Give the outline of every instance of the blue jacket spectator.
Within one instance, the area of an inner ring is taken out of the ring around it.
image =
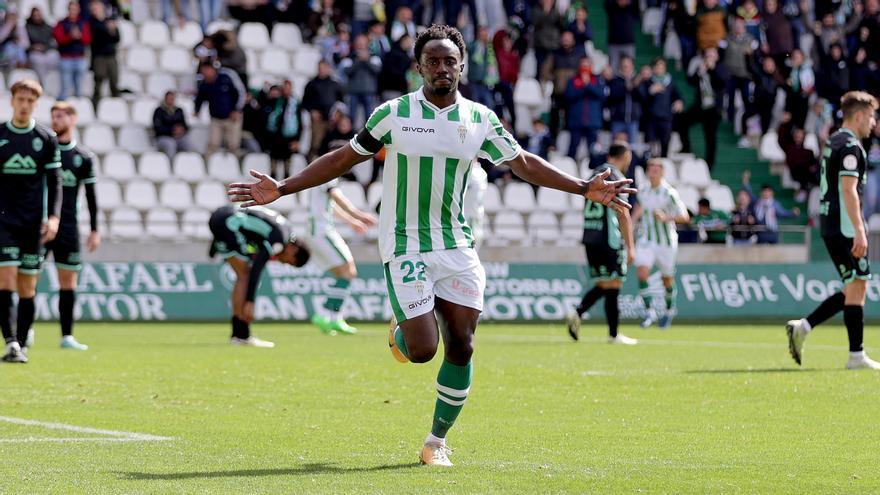
[[[628,57],[621,57],[619,75],[608,81],[609,92],[606,104],[611,114],[611,133],[626,132],[630,143],[636,142],[642,113],[642,94],[640,90],[641,79],[634,72],[633,60]]]
[[[216,67],[210,63],[202,63],[199,68],[199,75],[195,105],[196,115],[200,110],[202,105],[207,101],[211,118],[209,141],[207,151],[208,155],[218,150],[224,140],[230,152],[238,153],[241,143],[242,125],[243,121],[242,114],[246,99],[246,91],[241,81],[236,73],[229,69]]]

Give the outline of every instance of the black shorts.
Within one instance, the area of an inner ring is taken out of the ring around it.
[[[44,254],[45,259],[51,251],[56,267],[63,269],[78,271],[82,269],[81,252],[81,247],[77,227],[67,228],[61,227],[56,237],[51,241],[45,245]]]
[[[868,280],[871,279],[870,265],[867,257],[863,258],[856,258],[852,255],[851,251],[853,244],[853,239],[840,235],[822,237],[825,244],[831,259],[841,278],[844,284],[848,283],[856,279]]]
[[[620,249],[613,249],[605,245],[585,245],[586,256],[590,271],[590,277],[595,281],[603,281],[620,279],[625,280],[627,272],[627,257],[626,250]]]
[[[41,225],[26,228],[22,227],[7,225],[0,223],[0,266],[17,266],[20,273],[29,274],[36,274],[40,271],[43,259],[41,245]]]
[[[222,207],[215,211],[211,216],[209,220],[209,228],[213,235],[213,239],[209,254],[211,258],[218,255],[225,259],[236,257],[248,261],[250,257],[247,251],[247,243],[245,238],[239,232],[230,230],[225,221],[234,214],[236,208],[230,205]]]

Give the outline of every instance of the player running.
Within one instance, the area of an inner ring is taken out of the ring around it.
[[[398,361],[420,363],[432,360],[438,348],[438,329],[445,343],[444,359],[437,378],[437,395],[433,425],[420,455],[422,464],[450,466],[445,439],[469,395],[472,372],[473,337],[483,304],[485,273],[473,246],[473,235],[462,214],[463,197],[473,159],[480,156],[495,165],[504,163],[526,181],[582,195],[620,211],[630,206],[617,194],[631,191],[628,181],[605,182],[610,170],[587,181],[568,176],[535,155],[523,151],[490,109],[462,97],[457,90],[466,48],[460,31],[448,26],[433,25],[418,35],[414,49],[418,69],[425,83],[419,90],[382,104],[374,111],[362,131],[344,147],[321,157],[298,174],[280,182],[255,171],[250,172],[260,182],[231,184],[229,190],[232,201],[245,201],[244,206],[269,203],[284,195],[326,183],[371,157],[385,146],[384,185],[379,226],[379,244],[393,315],[388,345]],[[444,323],[438,326],[434,311]]]
[[[880,369],[880,363],[869,358],[863,349],[864,309],[867,282],[871,277],[867,253],[868,248],[866,226],[862,213],[862,197],[867,179],[867,155],[860,141],[869,137],[876,123],[877,99],[866,92],[854,91],[845,94],[840,101],[843,118],[842,127],[830,137],[824,149],[820,175],[820,218],[823,241],[844,285],[843,290],[828,297],[806,318],[788,321],[786,327],[791,355],[798,364],[802,363],[804,340],[813,329],[842,310],[849,341],[849,358],[845,366],[848,369]]]
[[[261,274],[267,262],[272,259],[297,267],[303,266],[309,260],[309,252],[300,240],[291,234],[289,223],[284,216],[266,208],[252,208],[244,210],[232,205],[217,208],[209,218],[209,227],[214,237],[208,257],[221,256],[230,265],[237,277],[232,293],[232,335],[229,344],[268,348],[274,347],[274,343],[259,339],[250,335],[250,324],[254,319],[254,301]]]
[[[596,285],[586,293],[575,311],[567,314],[566,321],[569,334],[575,341],[579,340],[581,318],[600,298],[604,297],[604,308],[609,331],[608,344],[635,345],[639,342],[618,332],[619,318],[619,309],[618,298],[622,284],[626,277],[628,265],[632,263],[635,253],[632,224],[629,210],[611,209],[601,203],[589,200],[585,203],[583,240],[591,278]],[[624,178],[632,158],[631,150],[626,142],[615,142],[609,148],[607,162],[595,169],[594,176],[609,171],[611,180],[619,180]]]
[[[327,290],[328,296],[324,305],[327,315],[315,314],[311,320],[323,333],[334,335],[338,332],[349,334],[356,333],[356,329],[348,324],[341,315],[341,309],[348,295],[351,282],[358,275],[350,249],[335,227],[333,216],[334,212],[354,229],[358,233],[363,233],[377,224],[374,216],[358,209],[349,201],[338,187],[338,181],[334,180],[325,184],[312,188],[307,192],[309,208],[309,235],[303,239],[313,261],[321,270],[330,272],[335,278],[334,284]]]
[[[689,214],[678,193],[664,178],[664,166],[660,159],[652,159],[647,162],[646,173],[651,186],[647,189],[639,191],[639,204],[633,209],[633,219],[640,222],[636,247],[637,254],[635,262],[639,284],[639,292],[647,314],[641,324],[642,328],[646,328],[657,322],[660,329],[670,328],[675,311],[676,291],[674,276],[678,245],[678,238],[676,224],[684,224],[690,221]],[[652,298],[648,292],[648,280],[651,270],[655,264],[659,267],[665,291],[665,310],[659,317],[652,303]]]
[[[62,198],[62,187],[59,170],[61,166],[58,146],[53,132],[36,123],[32,115],[42,91],[40,83],[25,78],[11,86],[13,118],[0,127],[0,202],[0,326],[6,345],[3,362],[27,363],[27,334],[34,320],[35,310],[34,301],[37,279],[42,263],[42,244],[53,240],[58,230]],[[13,329],[11,319],[12,295],[16,290],[19,296],[17,328]]]

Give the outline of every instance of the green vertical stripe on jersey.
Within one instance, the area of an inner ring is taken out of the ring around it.
[[[433,177],[433,157],[423,157],[419,157],[419,176],[418,199],[418,226],[419,252],[428,252],[432,250],[430,216],[430,212]]]
[[[492,162],[499,160],[502,156],[501,152],[492,142],[487,139],[483,143],[480,149],[489,155]]]
[[[501,123],[495,114],[490,112],[488,115],[489,122],[492,126],[495,131],[499,136],[503,135],[504,129]]]
[[[396,319],[400,323],[406,320],[406,316],[401,307],[394,290],[394,284],[390,272],[390,263],[385,263],[384,270],[388,293],[389,301]]]
[[[449,121],[453,121],[458,122],[460,121],[459,107],[457,104],[453,109],[448,112],[447,117]]]
[[[661,240],[660,229],[660,223],[652,213],[652,222],[654,227],[655,235],[655,242],[659,244]]]
[[[410,118],[410,104],[408,95],[405,95],[397,99],[398,104],[397,109],[397,117]]]
[[[445,165],[445,173],[443,194],[440,217],[444,247],[450,249],[455,247],[455,240],[452,226],[451,209],[455,184],[455,176],[458,166],[459,160],[454,158],[447,158]]]
[[[385,117],[389,116],[391,111],[390,104],[386,103],[379,107],[373,114],[367,122],[366,127],[371,132]]]
[[[392,134],[390,130],[386,133],[386,134],[381,137],[380,141],[386,146],[391,144],[392,142]]]
[[[421,105],[422,113],[422,118],[427,120],[431,120],[435,118],[435,113],[424,101],[420,100],[419,101]]]
[[[407,181],[407,157],[399,152],[397,156],[398,163],[397,172],[396,209],[395,236],[395,255],[399,255],[405,253],[407,248],[406,223]]]
[[[464,204],[463,199],[466,189],[472,164],[471,162],[463,175],[460,190],[460,195],[458,199],[459,212],[458,219],[469,246],[473,247],[474,241],[470,228],[467,224],[463,214],[463,208]]]
[[[482,117],[480,113],[478,108],[474,106],[472,106],[472,121],[475,123],[481,123],[482,121]]]

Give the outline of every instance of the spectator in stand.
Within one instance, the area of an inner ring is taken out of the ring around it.
[[[302,102],[303,108],[309,112],[310,116],[312,137],[309,154],[310,160],[316,156],[325,135],[329,130],[328,126],[331,109],[336,102],[341,102],[345,100],[345,93],[341,84],[332,78],[332,70],[329,63],[323,60],[318,63],[318,75],[307,84],[304,90]]]
[[[369,50],[372,55],[377,56],[381,58],[391,50],[391,45],[385,31],[385,23],[376,21],[371,23],[368,31],[369,45]]]
[[[727,232],[730,219],[730,215],[720,210],[711,209],[710,201],[706,198],[701,198],[698,203],[698,212],[693,218],[693,223],[699,231],[699,237],[701,242],[709,244],[722,244],[726,243]]]
[[[400,39],[403,35],[408,35],[414,39],[417,34],[416,26],[413,20],[413,12],[411,8],[406,6],[402,6],[397,9],[391,25],[390,36],[391,42],[395,42]]]
[[[754,0],[744,0],[735,11],[736,16],[734,21],[741,20],[746,31],[752,39],[757,40],[761,39],[762,35],[762,22],[761,13]]]
[[[34,71],[38,74],[40,80],[45,88],[47,73],[58,69],[59,56],[53,34],[53,27],[46,23],[42,12],[39,7],[33,7],[30,15],[25,26],[29,41],[28,56],[29,62]]]
[[[609,92],[606,104],[610,111],[611,118],[610,131],[614,134],[625,132],[629,143],[636,143],[642,114],[641,92],[639,88],[643,81],[640,74],[635,74],[633,59],[624,55],[620,60],[618,75],[609,81]]]
[[[858,35],[859,46],[866,48],[866,52],[869,62],[880,63],[880,31],[880,0],[865,0],[864,7],[864,12],[859,26]]]
[[[152,118],[154,135],[155,135],[158,149],[170,157],[181,151],[188,151],[190,147],[187,135],[188,128],[183,110],[176,103],[176,93],[172,91],[167,91],[164,96],[163,102],[155,110]]]
[[[869,61],[867,49],[863,46],[857,48],[855,54],[849,64],[850,70],[850,90],[856,90],[865,91],[874,94],[880,93],[880,70],[874,62]]]
[[[513,128],[516,129],[516,116],[513,98],[513,89],[516,83],[520,69],[520,54],[514,50],[514,41],[509,32],[505,30],[498,30],[493,37],[493,46],[499,69],[499,83],[495,86],[495,90],[500,100],[500,104],[496,106],[495,110],[499,117],[505,119],[503,109],[509,110],[507,118]]]
[[[735,244],[747,244],[755,242],[755,227],[757,224],[755,213],[752,207],[752,199],[750,193],[742,188],[737,194],[736,201],[736,205],[730,217],[731,236]]]
[[[270,174],[280,180],[290,175],[290,160],[293,154],[299,151],[299,141],[302,128],[300,114],[300,106],[293,93],[293,83],[289,80],[285,80],[282,84],[279,97],[269,102],[266,123],[266,130],[270,137],[269,155],[272,161]],[[280,175],[275,174],[280,168]]]
[[[766,41],[762,48],[764,53],[773,57],[776,65],[781,67],[784,62],[795,47],[792,25],[779,6],[778,0],[765,0],[762,16],[764,23],[764,30],[763,37]]]
[[[784,218],[793,218],[800,214],[799,208],[795,207],[791,210],[784,208],[780,202],[775,199],[775,193],[773,189],[770,185],[764,184],[761,189],[761,197],[754,202],[753,208],[755,215],[755,219],[759,225],[763,225],[763,229],[758,231],[757,238],[757,242],[763,244],[775,244],[779,242],[778,227],[778,220]]]
[[[845,92],[849,90],[849,66],[847,60],[845,59],[842,45],[836,43],[831,45],[828,55],[823,54],[821,60],[819,73],[817,78],[818,82],[817,91],[818,95],[828,100],[831,104],[834,115],[839,107],[841,98]]]
[[[848,53],[847,47],[848,41],[848,37],[856,32],[862,19],[860,13],[850,16],[845,24],[838,23],[833,13],[829,12],[821,16],[819,21],[815,22],[813,26],[813,34],[815,39],[814,46],[814,58],[821,58],[830,51],[831,47],[836,44],[842,47],[844,58]],[[857,11],[861,9],[861,3],[856,1]]]
[[[221,67],[229,69],[235,72],[245,88],[248,88],[247,55],[237,42],[237,36],[235,32],[227,30],[221,30],[214,34],[215,39],[214,46],[216,46],[218,59]]]
[[[878,121],[875,126],[866,146],[868,170],[868,182],[865,193],[865,203],[863,207],[865,217],[869,218],[872,214],[880,212],[880,121]]]
[[[346,144],[354,137],[355,133],[350,117],[346,115],[341,115],[335,122],[332,128],[326,134],[320,146],[320,154],[325,154],[333,150],[340,148]]]
[[[222,11],[224,0],[197,0],[200,14],[200,24],[202,31],[206,33],[208,30],[208,25],[214,21],[220,18]]]
[[[548,57],[560,48],[560,34],[565,27],[564,20],[562,16],[557,8],[555,0],[539,0],[538,4],[534,7],[532,15],[533,26],[534,30],[533,34],[534,48],[538,71],[539,74],[543,74],[544,64]]]
[[[215,43],[215,39],[213,35],[207,35],[203,37],[202,41],[193,48],[193,54],[199,64],[208,63],[213,63],[218,60],[218,55]]]
[[[345,74],[347,82],[348,102],[350,114],[357,127],[361,127],[369,117],[377,103],[378,87],[378,77],[381,70],[381,60],[377,57],[370,54],[367,37],[363,34],[355,37],[353,44],[353,50],[349,57],[341,62],[339,68],[341,72]],[[362,109],[362,113],[358,113],[358,109]]]
[[[539,119],[535,119],[531,130],[526,137],[523,147],[528,151],[541,157],[547,160],[550,149],[555,149],[553,137],[545,123]]]
[[[382,68],[380,72],[378,81],[381,101],[387,101],[396,98],[408,92],[408,87],[406,74],[413,60],[410,54],[414,44],[414,39],[405,34],[398,41],[393,44],[391,50],[382,58]]]
[[[17,10],[14,6],[10,6],[0,26],[0,53],[2,53],[2,63],[17,67],[22,67],[26,66],[28,61],[27,54],[27,50],[30,44],[26,29],[23,24],[18,23],[18,17]]]
[[[830,135],[832,127],[834,124],[834,118],[832,114],[832,107],[824,98],[817,98],[811,106],[807,116],[805,128],[806,132],[816,135],[820,143],[826,142]]]
[[[59,66],[61,77],[61,88],[59,100],[65,100],[71,93],[77,97],[81,96],[81,78],[88,68],[88,64],[85,57],[86,49],[91,43],[91,34],[89,24],[81,15],[80,4],[74,0],[68,3],[68,16],[57,23],[54,29],[53,34],[57,44],[60,57]]]
[[[337,25],[336,34],[318,37],[312,41],[321,51],[323,59],[328,59],[333,61],[334,65],[338,65],[343,60],[351,54],[351,35],[349,26],[344,23]]]
[[[334,35],[339,24],[345,22],[346,18],[341,8],[336,5],[333,0],[322,0],[314,2],[307,2],[313,8],[308,13],[303,28],[303,37],[310,42],[317,41],[314,39]]]
[[[642,107],[646,119],[645,140],[654,147],[654,156],[667,156],[669,143],[675,114],[681,113],[684,107],[684,103],[680,93],[667,70],[666,61],[660,57],[652,62],[652,74],[651,78],[642,82],[640,88]]]
[[[750,109],[752,76],[748,66],[752,54],[758,46],[757,40],[753,38],[746,29],[746,23],[740,16],[733,20],[733,29],[726,41],[726,48],[724,54],[724,64],[729,74],[727,89],[727,120],[733,124],[736,114],[735,93],[739,92],[744,108],[743,117],[740,123],[740,133],[744,138],[747,132],[745,118]]]
[[[799,184],[800,188],[796,195],[796,201],[805,202],[812,187],[818,184],[819,172],[819,162],[813,151],[804,147],[806,135],[804,129],[797,127],[791,115],[786,112],[782,117],[780,125],[777,131],[778,142],[786,157],[786,164],[793,180]]]
[[[93,103],[96,109],[101,96],[104,82],[108,82],[110,92],[113,97],[119,97],[121,93],[118,87],[118,75],[117,46],[120,40],[116,18],[106,18],[106,7],[102,0],[92,0],[90,7],[91,16],[89,23],[92,36],[91,43],[91,65],[94,76],[94,82]]]
[[[640,16],[638,1],[628,0],[605,0],[605,7],[608,17],[608,48],[609,64],[613,67],[619,66],[619,59],[624,55],[635,58],[635,35]]]
[[[471,92],[471,99],[490,108],[494,105],[493,89],[498,81],[498,63],[495,57],[494,49],[489,38],[489,33],[487,27],[478,27],[476,39],[469,44],[468,51],[468,87]]]
[[[266,0],[225,0],[226,7],[230,17],[234,19],[240,23],[253,22],[261,23],[269,27],[274,23],[274,13],[275,15],[274,1]]]
[[[242,111],[245,105],[246,91],[241,81],[235,72],[227,68],[218,68],[211,64],[202,64],[199,68],[199,74],[195,104],[195,116],[200,111],[202,104],[207,103],[211,117],[210,132],[207,154],[211,154],[219,149],[224,139],[228,151],[232,153],[238,153],[240,148],[242,135]]]
[[[792,53],[790,61],[791,63],[791,70],[785,87],[786,91],[786,111],[791,114],[793,123],[795,127],[803,128],[807,115],[810,96],[814,93],[815,77],[811,65],[804,58],[803,52],[796,48]]]
[[[703,0],[696,14],[696,38],[698,50],[703,51],[712,48],[718,48],[720,42],[725,39],[727,35],[726,22],[727,13],[725,8],[719,4],[719,0]]]
[[[760,116],[761,134],[766,134],[770,127],[777,91],[783,85],[783,80],[777,69],[776,63],[772,57],[766,55],[760,64],[756,63],[757,57],[753,56],[751,66],[755,84],[754,88],[753,103],[743,117],[743,124],[749,118],[756,114]],[[748,139],[740,141],[740,147],[749,147]]]
[[[589,57],[583,56],[580,60],[578,72],[568,83],[565,95],[568,102],[567,121],[569,131],[571,135],[568,156],[575,159],[577,154],[577,150],[582,140],[586,138],[588,154],[598,136],[598,132],[603,126],[603,106],[606,96],[605,77],[599,77],[592,73],[592,65]]]
[[[577,74],[580,64],[580,59],[586,55],[582,45],[576,45],[574,34],[567,31],[562,33],[560,48],[549,57],[543,68],[541,79],[554,82],[553,91],[551,97],[550,120],[550,132],[555,137],[558,133],[560,122],[565,122],[567,113],[567,99],[565,95],[568,82]]]
[[[355,35],[364,33],[371,29],[373,23],[378,22],[374,9],[374,5],[380,4],[371,0],[354,0],[351,21],[352,33]],[[384,34],[384,22],[382,28]]]
[[[691,150],[689,131],[691,126],[698,123],[702,125],[705,142],[705,159],[710,170],[714,167],[717,144],[717,131],[722,112],[723,96],[727,84],[728,76],[723,64],[718,63],[719,59],[717,49],[710,48],[703,51],[702,55],[693,59],[688,70],[688,81],[696,90],[694,101],[689,109],[678,120],[678,130],[682,145],[682,151],[688,154]]]
[[[162,22],[171,26],[172,14],[177,21],[178,25],[182,26],[186,23],[188,19],[187,15],[190,9],[190,0],[161,0],[160,5],[160,13]]]
[[[689,13],[685,4],[685,0],[669,0],[666,3],[666,18],[673,20],[671,25],[678,39],[681,54],[680,61],[686,67],[696,52],[696,20],[694,16]]]
[[[574,36],[576,45],[583,49],[586,42],[591,41],[593,38],[592,28],[588,18],[588,10],[582,3],[576,7],[573,20],[569,23],[567,30],[571,32]]]

